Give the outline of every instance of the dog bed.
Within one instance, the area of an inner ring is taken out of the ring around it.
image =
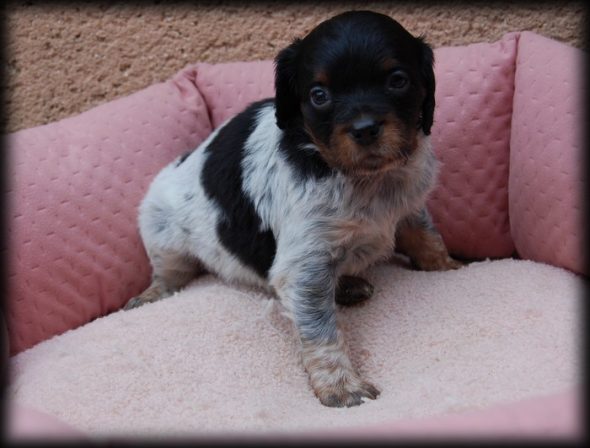
[[[9,395],[20,402],[53,415],[93,436],[184,437],[191,435],[249,435],[316,432],[324,428],[349,428],[389,421],[484,409],[491,405],[558,393],[579,383],[579,323],[581,283],[574,274],[544,264],[518,260],[501,260],[474,263],[458,271],[426,273],[393,263],[372,269],[369,276],[376,288],[375,296],[363,305],[339,309],[339,321],[349,345],[352,362],[383,390],[379,398],[354,408],[334,409],[321,406],[314,396],[297,355],[296,334],[277,301],[258,290],[225,285],[212,276],[204,276],[173,297],[135,310],[118,312],[41,343],[13,358]]]
[[[68,119],[9,135],[9,295],[6,320],[10,377],[7,392],[9,430],[15,439],[68,434],[87,437],[243,435],[320,435],[330,438],[436,434],[577,436],[581,430],[576,398],[579,394],[580,292],[586,271],[581,252],[581,175],[578,170],[581,148],[579,128],[580,51],[529,32],[512,33],[497,42],[436,49],[437,103],[432,139],[442,165],[439,182],[428,205],[451,253],[477,261],[455,272],[413,272],[401,257],[368,272],[378,291],[368,303],[338,311],[354,364],[383,390],[381,397],[355,408],[325,409],[312,394],[297,356],[293,330],[275,301],[258,290],[223,284],[211,276],[202,277],[172,298],[128,312],[119,311],[123,304],[149,284],[149,266],[137,232],[136,209],[151,179],[162,166],[199,143],[226,118],[238,112],[246,103],[272,94],[272,61],[190,65],[171,79]]]

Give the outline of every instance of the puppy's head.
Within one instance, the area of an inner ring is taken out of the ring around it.
[[[367,11],[350,11],[336,16],[320,24],[303,39],[298,39],[278,54],[275,61],[276,112],[277,124],[281,129],[303,126],[319,149],[322,156],[329,165],[345,173],[364,175],[381,172],[404,165],[418,146],[418,133],[429,134],[433,121],[435,86],[432,49],[420,38],[415,38],[396,21],[385,15]]]

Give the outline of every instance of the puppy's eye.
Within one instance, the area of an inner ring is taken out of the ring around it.
[[[387,87],[389,90],[397,92],[405,90],[409,84],[409,77],[404,71],[400,70],[395,70],[388,78],[387,83]]]
[[[331,99],[329,91],[325,87],[315,86],[310,91],[310,100],[313,106],[319,109],[324,109],[330,105]]]

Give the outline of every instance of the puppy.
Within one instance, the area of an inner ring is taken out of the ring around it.
[[[376,399],[380,390],[360,377],[348,358],[336,318],[336,303],[353,304],[369,298],[374,288],[360,276],[370,266],[391,256],[396,245],[418,268],[428,270],[457,268],[459,263],[451,259],[425,208],[425,200],[434,183],[437,165],[429,141],[435,103],[432,49],[420,38],[415,38],[390,17],[364,10],[336,15],[281,51],[275,59],[276,98],[256,102],[214,131],[196,150],[173,161],[157,175],[140,207],[139,229],[153,269],[152,283],[143,293],[127,302],[126,310],[167,297],[206,270],[228,281],[260,286],[277,295],[295,323],[300,340],[302,360],[315,394],[324,405],[335,407],[360,405],[365,398]]]

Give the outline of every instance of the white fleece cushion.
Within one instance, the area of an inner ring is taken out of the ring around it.
[[[361,306],[339,309],[339,321],[349,345],[352,360],[364,376],[382,389],[381,397],[354,408],[335,409],[322,406],[311,391],[297,354],[297,346],[291,323],[282,315],[280,306],[259,290],[224,285],[212,276],[202,277],[169,299],[126,312],[120,311],[41,343],[11,358],[10,398],[53,415],[74,426],[95,435],[157,435],[162,436],[260,431],[294,431],[356,426],[403,418],[421,417],[471,409],[556,392],[581,383],[579,352],[582,285],[580,278],[562,269],[529,261],[505,260],[477,262],[455,272],[416,272],[394,264],[378,266],[367,274],[377,289],[373,298]]]

